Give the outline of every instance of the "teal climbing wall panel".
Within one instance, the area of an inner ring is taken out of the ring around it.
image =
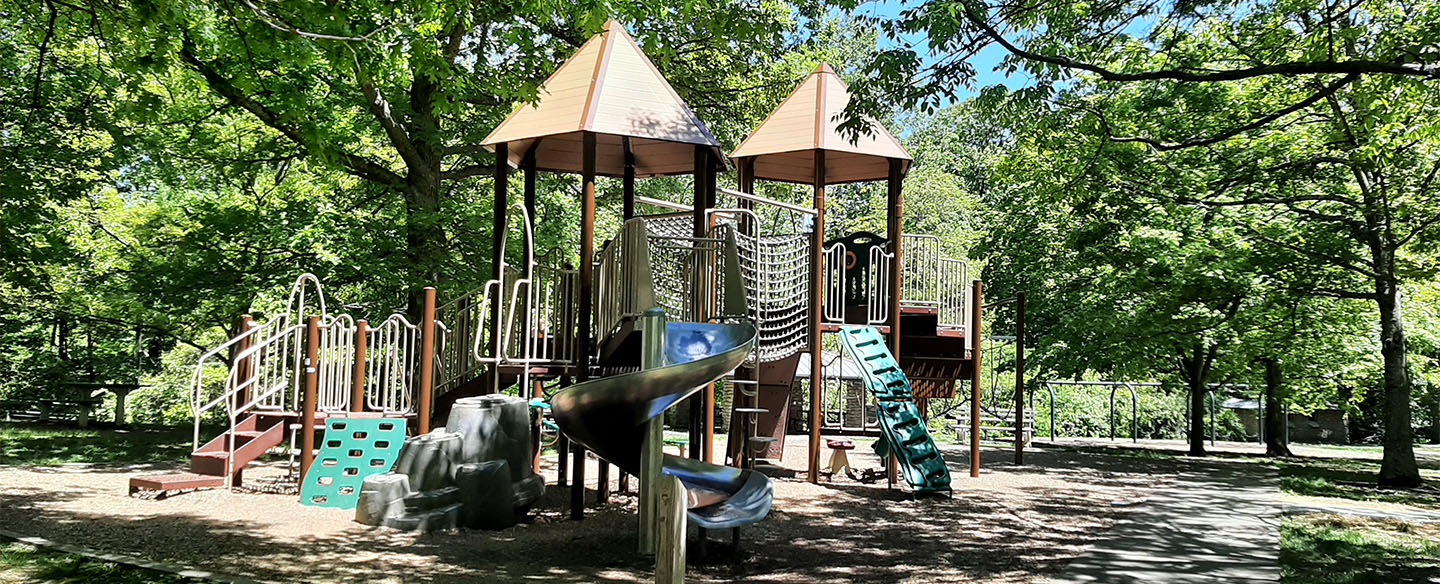
[[[320,450],[303,480],[300,491],[302,505],[353,509],[357,504],[360,488],[365,478],[371,475],[387,472],[393,467],[406,437],[406,421],[398,418],[328,418]]]
[[[877,413],[881,423],[882,437],[876,444],[876,452],[882,459],[893,451],[901,468],[903,476],[916,492],[929,493],[951,493],[950,476],[944,460],[932,439],[914,403],[910,382],[885,344],[884,339],[874,327],[843,328],[840,335],[844,344],[861,365],[866,385],[877,401]]]

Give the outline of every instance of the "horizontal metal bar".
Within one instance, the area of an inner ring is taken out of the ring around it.
[[[717,191],[748,201],[770,205],[805,215],[814,216],[818,214],[816,210],[811,208],[799,206],[736,190],[720,187]]]
[[[650,197],[637,195],[635,201],[641,203],[664,208],[680,211],[693,211],[693,207],[688,205],[681,204]]]

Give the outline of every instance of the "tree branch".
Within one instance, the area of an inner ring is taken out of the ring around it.
[[[390,104],[376,87],[373,81],[360,62],[359,55],[352,52],[357,82],[366,100],[367,108],[380,125],[407,165],[413,169],[423,166],[423,161],[409,135],[393,117]]]
[[[1392,61],[1366,60],[1362,59],[1338,61],[1331,59],[1320,61],[1296,61],[1217,71],[1200,71],[1185,69],[1162,69],[1138,72],[1122,72],[1061,55],[1047,55],[1020,48],[1007,39],[984,18],[975,11],[972,5],[967,4],[965,11],[966,19],[979,28],[984,35],[1010,52],[1024,59],[1092,73],[1108,81],[1123,82],[1168,80],[1187,82],[1212,82],[1233,81],[1271,75],[1342,74],[1346,75],[1385,74],[1440,79],[1440,65],[1408,62],[1405,57]]]
[[[1170,151],[1211,145],[1225,141],[1243,133],[1263,127],[1279,119],[1318,103],[1359,78],[1359,74],[1352,73],[1326,86],[1316,93],[1301,101],[1221,133],[1203,138],[1194,138],[1178,143],[1168,143],[1145,137],[1117,137],[1112,135],[1108,138],[1113,142],[1146,144],[1159,151]],[[1108,122],[1105,126],[1108,134]]]
[[[315,143],[297,128],[284,122],[281,116],[242,91],[210,64],[197,56],[195,45],[187,32],[183,32],[182,47],[180,53],[181,59],[199,73],[213,90],[232,104],[249,112],[264,124],[279,132],[301,147],[318,150],[324,149],[323,145]],[[343,168],[351,174],[366,180],[398,188],[404,184],[404,178],[377,162],[361,156],[341,151],[335,152]]]
[[[376,34],[380,29],[359,37],[352,36],[334,35],[319,33],[314,33],[303,30],[279,17],[273,15],[258,6],[250,0],[239,0],[245,5],[265,24],[277,30],[310,39],[349,42],[369,42],[372,35]]]

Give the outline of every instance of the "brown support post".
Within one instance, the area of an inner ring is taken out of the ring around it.
[[[532,222],[539,222],[536,216],[537,206],[537,198],[536,194],[538,173],[536,168],[535,151],[538,147],[538,142],[528,150],[522,161],[524,200],[523,204]]]
[[[755,181],[754,166],[756,160],[752,157],[746,157],[737,161],[737,171],[738,189],[742,192],[753,194]],[[747,216],[742,216],[740,225],[742,233],[752,236],[757,234],[758,226]],[[754,210],[754,202],[742,198],[738,203],[740,209]]]
[[[708,165],[709,153],[708,147],[696,144],[693,152],[692,236],[698,238],[705,237],[707,226],[706,213],[707,189],[705,185],[704,168]],[[693,459],[701,459],[703,455],[704,423],[706,403],[706,392],[701,391],[687,400],[689,409],[688,456]],[[697,253],[694,258],[692,287],[699,288],[701,284],[702,257]],[[673,318],[683,318],[687,320],[700,320],[705,316],[698,308],[701,301],[697,299],[692,307],[694,314],[684,315],[669,315]]]
[[[825,151],[817,149],[814,154],[814,207],[816,211],[813,224],[811,263],[810,333],[811,373],[809,380],[810,386],[810,404],[807,479],[812,484],[818,482],[821,438],[821,413],[820,409],[822,369],[823,361],[821,354],[821,324],[823,309],[823,274],[824,260],[823,255],[825,199]]]
[[[582,186],[579,282],[579,310],[577,364],[577,379],[583,382],[589,378],[589,361],[593,321],[594,238],[595,216],[596,135],[585,131],[582,138]],[[571,518],[575,520],[583,519],[584,511],[585,467],[585,448],[576,442],[572,447],[573,481],[571,495]]]
[[[714,464],[714,445],[716,394],[716,383],[712,382],[703,389],[703,441],[702,455],[704,460],[708,463]],[[703,186],[705,190],[705,209],[716,208],[717,190],[717,174],[712,154],[707,148],[703,170]],[[715,309],[716,295],[709,295],[706,299],[709,306],[712,311],[707,317],[715,317],[719,311]],[[706,228],[708,233],[709,225],[707,221]]]
[[[418,395],[417,434],[426,434],[430,431],[432,411],[432,399],[435,347],[436,349],[435,334],[436,290],[432,287],[425,287],[423,294],[423,305],[421,319],[421,348]]]
[[[624,169],[622,181],[623,196],[622,209],[622,216],[625,221],[635,217],[635,188],[636,174],[634,154],[632,150],[630,137],[626,136],[622,138],[624,162]]]
[[[562,488],[568,487],[569,467],[569,441],[562,431],[557,438],[557,485]],[[572,384],[571,379],[568,375],[562,375],[559,381],[559,385],[562,390],[568,387]]]
[[[1024,344],[1025,328],[1026,294],[1020,291],[1017,295],[1016,306],[1017,315],[1016,326],[1016,377],[1015,416],[1016,422],[1015,437],[1015,462],[1017,466],[1024,464],[1025,430],[1025,392],[1026,388],[1025,375],[1025,348]]]
[[[898,363],[901,355],[901,322],[903,239],[902,232],[903,204],[902,189],[903,173],[903,161],[890,158],[888,170],[887,238],[889,239],[893,255],[888,276],[890,292],[889,304],[890,350]],[[892,487],[896,484],[898,476],[898,460],[893,451],[887,462],[888,485]],[[922,419],[925,414],[922,399]]]
[[[492,279],[498,279],[502,278],[501,267],[504,259],[502,255],[502,245],[505,236],[508,195],[508,173],[509,169],[508,144],[503,142],[495,145],[496,164],[494,178],[494,189],[492,225]]]
[[[972,312],[972,321],[967,333],[972,349],[971,356],[972,362],[970,424],[970,477],[978,478],[980,471],[980,446],[979,442],[981,410],[980,406],[982,374],[981,370],[982,356],[982,282],[976,279],[973,283]]]
[[[246,404],[250,402],[251,388],[249,384],[254,374],[252,364],[254,360],[249,356],[244,356],[236,361],[236,385],[244,384],[245,389],[236,397],[241,405]],[[253,337],[246,335],[237,345],[235,355],[242,355],[253,346]],[[251,315],[246,314],[242,316],[240,324],[240,335],[250,330],[253,326],[254,321]],[[117,416],[117,424],[124,424],[124,420]],[[122,400],[118,400],[117,405]]]
[[[901,160],[889,159],[887,222],[887,237],[890,241],[893,257],[888,276],[890,287],[889,325],[891,329],[890,342],[891,352],[898,362],[901,353],[900,340],[902,285],[902,223],[903,213],[902,184],[903,176],[901,172],[903,165]]]
[[[352,388],[350,406],[350,412],[363,412],[365,408],[365,382],[368,346],[368,320],[358,320],[356,324],[356,329],[354,339],[354,364],[352,378]]]
[[[302,411],[300,423],[301,443],[300,474],[302,481],[314,461],[316,412],[317,408],[319,335],[320,316],[311,316],[307,322],[306,347],[306,355],[304,363],[304,384],[302,400]]]

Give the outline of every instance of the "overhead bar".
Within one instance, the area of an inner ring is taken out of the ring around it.
[[[689,212],[694,211],[692,206],[640,195],[636,195],[634,199],[636,202],[659,207],[680,211]]]
[[[809,216],[815,216],[818,212],[814,209],[791,204],[748,193],[721,187],[717,190],[721,192],[748,201],[765,204],[781,208]]]

